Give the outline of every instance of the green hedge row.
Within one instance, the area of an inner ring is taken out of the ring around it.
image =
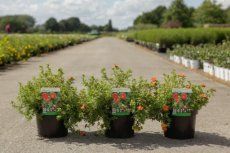
[[[180,28],[182,29],[156,29],[146,30],[136,31],[124,33],[123,34],[126,38],[130,40],[130,39],[152,43],[159,43],[159,45],[163,47],[170,48],[174,45],[177,44],[189,44],[196,45],[210,43],[220,43],[224,40],[228,39],[230,36],[230,29],[228,28],[192,28],[184,29]]]

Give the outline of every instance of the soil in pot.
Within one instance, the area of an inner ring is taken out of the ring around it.
[[[63,137],[67,136],[68,132],[68,131],[64,124],[63,120],[58,120],[56,119],[56,115],[52,115],[52,116],[45,115],[40,117],[38,115],[36,118],[37,122],[38,134],[39,136],[49,138],[54,138]]]
[[[165,137],[175,139],[187,139],[194,138],[195,131],[195,127],[196,117],[197,111],[192,111],[191,116],[173,116],[171,110],[170,115],[171,121],[170,125],[167,130],[167,131],[164,132]]]
[[[116,119],[112,120],[111,119],[110,125],[110,129],[107,129],[105,132],[105,136],[111,138],[130,138],[134,136],[134,129],[133,131],[132,127],[134,123],[134,120],[132,116],[133,115],[128,115],[130,116],[117,116]]]

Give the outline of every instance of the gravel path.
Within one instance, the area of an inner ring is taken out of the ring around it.
[[[0,153],[74,153],[78,152],[85,153],[97,152],[104,153],[118,153],[122,152],[127,153],[139,152],[170,153],[187,153],[194,152],[199,153],[203,152],[208,153],[230,153],[230,88],[222,84],[215,82],[200,74],[172,63],[157,54],[135,45],[124,42],[115,38],[101,38],[87,43],[72,47],[53,53],[48,54],[41,57],[35,57],[26,62],[11,66],[6,69],[0,70]],[[44,65],[49,63],[53,68],[63,67],[66,77],[73,76],[77,78],[76,86],[80,86],[79,80],[80,80],[82,73],[89,75],[93,74],[98,76],[102,67],[111,68],[113,64],[117,64],[123,68],[132,68],[135,76],[142,76],[149,78],[154,75],[162,80],[163,73],[169,73],[174,69],[178,72],[184,72],[190,80],[199,83],[205,83],[209,87],[214,87],[217,91],[215,95],[211,100],[209,104],[200,111],[197,117],[195,138],[190,140],[174,140],[163,137],[159,123],[155,121],[147,121],[142,131],[135,134],[135,137],[130,139],[110,139],[103,136],[97,136],[95,133],[96,127],[88,130],[87,136],[83,137],[70,134],[66,138],[52,139],[42,139],[37,136],[36,124],[34,119],[30,122],[27,121],[11,107],[10,101],[16,97],[18,90],[18,82],[25,82],[31,79],[31,77],[38,74],[38,70],[39,65]]]

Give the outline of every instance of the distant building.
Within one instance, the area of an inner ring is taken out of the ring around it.
[[[93,30],[88,34],[93,35],[99,35],[100,34],[98,30]]]

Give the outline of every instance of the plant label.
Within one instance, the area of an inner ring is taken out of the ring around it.
[[[175,116],[191,116],[191,114],[192,110],[189,108],[189,104],[191,101],[191,99],[192,89],[182,88],[173,88],[172,93],[173,93],[172,98],[173,106],[173,110],[172,115]]]
[[[41,88],[42,105],[42,115],[57,115],[57,108],[61,107],[60,106],[60,88]]]
[[[112,115],[117,116],[125,116],[130,114],[130,89],[128,88],[113,88],[112,91],[112,99],[113,97],[112,106]]]

